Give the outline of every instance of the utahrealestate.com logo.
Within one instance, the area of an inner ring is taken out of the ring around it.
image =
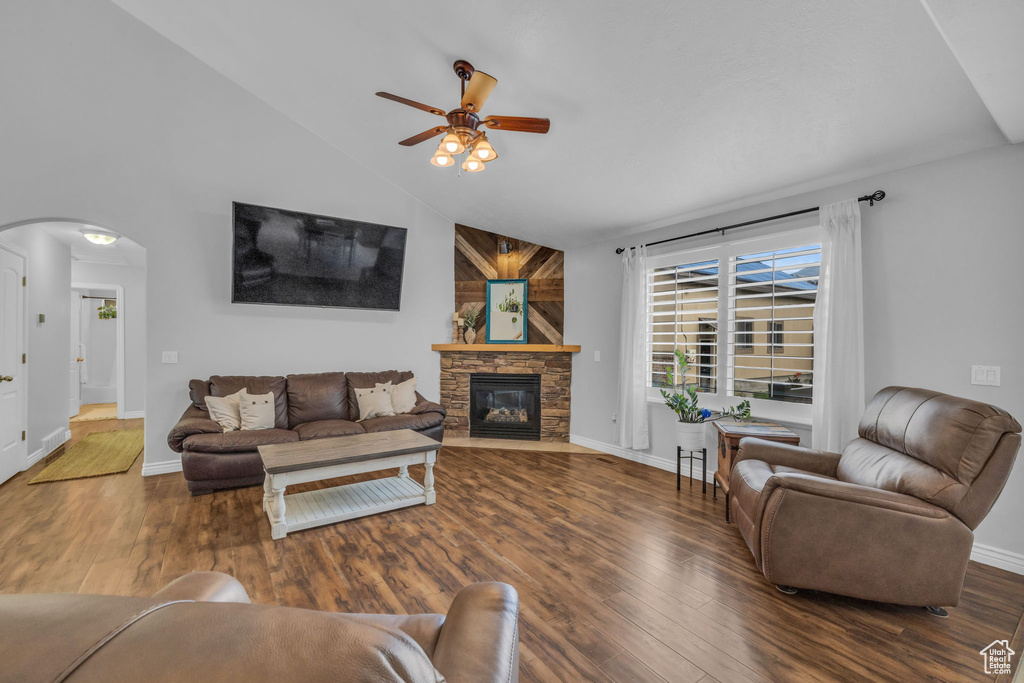
[[[984,658],[984,674],[1004,674],[1009,675],[1011,672],[1011,659],[1015,652],[1010,649],[1008,640],[998,640],[993,642],[981,650],[980,653]]]

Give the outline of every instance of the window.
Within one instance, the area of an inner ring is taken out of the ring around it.
[[[738,318],[736,322],[737,333],[736,342],[736,353],[753,353],[754,323],[749,320]]]
[[[684,382],[697,385],[700,390],[717,392],[719,285],[719,260],[711,259],[652,268],[649,272],[649,302],[650,386],[658,388],[670,386],[667,369],[672,369],[676,387]],[[685,377],[680,376],[674,355],[677,348],[686,355],[689,366]]]
[[[774,321],[771,323],[772,331],[772,354],[784,354],[784,321]]]
[[[676,384],[696,384],[700,391],[715,395],[702,401],[713,408],[736,404],[741,399],[751,399],[755,412],[766,417],[809,418],[813,394],[814,346],[813,321],[821,259],[820,229],[815,228],[774,236],[649,258],[649,384],[652,398],[659,398],[658,389],[668,385],[668,368],[672,368]],[[685,353],[689,366],[685,377],[680,377],[674,356],[676,348]]]

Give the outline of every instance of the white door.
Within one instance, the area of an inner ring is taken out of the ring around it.
[[[25,410],[27,391],[24,365],[21,360],[24,350],[24,322],[25,298],[23,282],[25,264],[22,257],[0,247],[0,482],[5,481],[24,468],[26,461],[26,444],[22,435],[25,428]]]
[[[82,301],[80,292],[72,289],[71,293],[70,316],[71,327],[70,338],[70,365],[69,388],[70,392],[69,417],[74,417],[79,414],[81,405],[81,330]]]

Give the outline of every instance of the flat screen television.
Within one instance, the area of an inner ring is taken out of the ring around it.
[[[233,273],[232,302],[319,307],[334,307],[389,310],[397,311],[400,307],[407,230],[402,228],[233,202]]]

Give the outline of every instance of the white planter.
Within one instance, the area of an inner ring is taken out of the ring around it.
[[[676,421],[676,430],[677,444],[683,451],[699,451],[705,448],[705,423],[689,423]]]

